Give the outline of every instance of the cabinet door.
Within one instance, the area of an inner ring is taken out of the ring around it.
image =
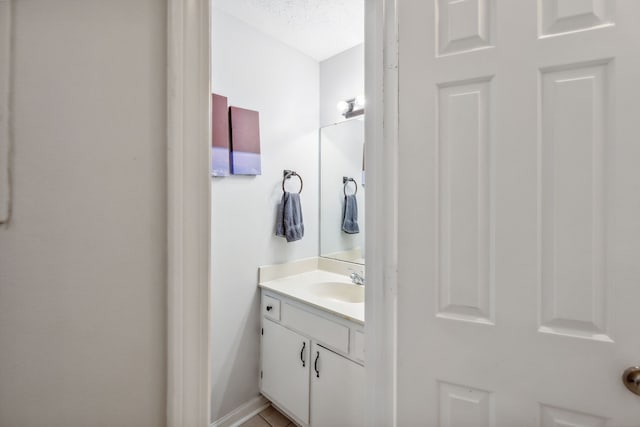
[[[263,320],[262,349],[262,373],[261,390],[263,394],[304,423],[309,424],[309,378],[310,356],[310,344],[309,340],[294,332],[267,319]]]
[[[311,379],[311,427],[357,427],[364,426],[365,380],[365,371],[364,367],[314,343],[312,354]]]

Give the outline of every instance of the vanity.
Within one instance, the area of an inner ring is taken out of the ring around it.
[[[260,387],[263,394],[297,423],[304,426],[363,426],[365,380],[364,357],[364,288],[351,283],[347,276],[320,270],[316,270],[260,284],[261,288],[261,372]]]
[[[363,152],[364,130],[362,121],[351,120],[320,129],[321,161],[320,170],[321,198],[320,257],[279,265],[261,267],[259,285],[261,289],[261,357],[260,392],[298,425],[313,427],[364,427],[365,411],[364,282],[364,189]],[[359,206],[360,233],[355,234],[345,233],[341,226],[341,212],[347,195],[356,195]]]

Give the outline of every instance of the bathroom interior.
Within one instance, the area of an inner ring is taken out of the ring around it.
[[[365,373],[364,366],[365,163],[364,36],[364,0],[304,1],[213,0],[212,5],[212,191],[211,384],[211,422],[216,426],[364,426]]]
[[[593,427],[638,427],[640,410],[640,348],[638,341],[640,225],[640,0],[138,0],[134,1],[0,0],[0,427],[83,427],[286,426]]]

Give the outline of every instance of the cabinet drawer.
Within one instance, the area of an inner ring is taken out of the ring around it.
[[[293,306],[285,302],[282,309],[282,322],[286,325],[301,332],[311,337],[317,341],[335,349],[343,353],[348,354],[349,348],[349,328],[343,325],[334,322],[316,315]]]
[[[263,294],[262,299],[261,310],[262,314],[269,318],[273,319],[280,322],[280,300],[267,295]]]

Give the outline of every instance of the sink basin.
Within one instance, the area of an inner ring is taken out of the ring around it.
[[[364,287],[362,286],[352,284],[343,282],[323,282],[310,285],[309,289],[315,296],[347,303],[363,303],[365,298]]]

